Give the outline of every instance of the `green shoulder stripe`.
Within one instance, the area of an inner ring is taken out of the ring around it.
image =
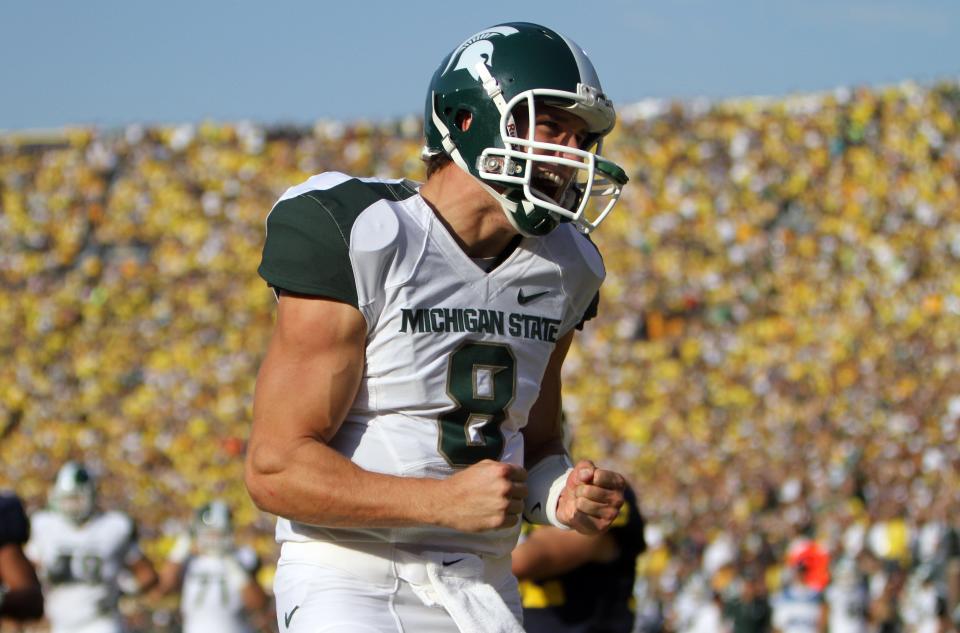
[[[416,190],[412,183],[373,183],[350,179],[329,189],[308,191],[277,203],[267,218],[267,234],[258,273],[273,287],[303,294],[329,297],[358,307],[356,284],[349,256],[350,234],[354,223],[361,213],[379,200],[401,201],[415,195]]]

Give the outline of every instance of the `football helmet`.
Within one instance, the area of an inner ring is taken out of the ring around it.
[[[424,160],[442,153],[475,179],[498,201],[515,228],[525,236],[545,235],[561,222],[572,222],[585,234],[595,229],[612,210],[628,180],[624,169],[599,155],[603,139],[613,128],[617,119],[612,102],[603,92],[595,70],[584,51],[570,39],[538,24],[516,22],[494,25],[468,38],[445,57],[431,79],[426,99],[424,124],[426,141],[423,151]],[[535,140],[536,108],[545,106],[559,108],[577,116],[586,124],[586,138],[578,148]],[[552,173],[572,173],[571,177],[558,187],[544,184]],[[519,136],[516,118],[519,108],[526,108],[527,133]],[[587,212],[592,200],[599,200],[599,211],[588,217]],[[467,114],[471,115],[469,127],[461,124]]]
[[[232,513],[228,505],[224,501],[217,499],[202,506],[196,511],[193,527],[193,533],[198,551],[207,553],[222,554],[229,550],[233,543],[233,524]]]
[[[82,524],[93,514],[96,498],[96,488],[94,478],[82,463],[70,461],[61,466],[49,495],[49,502],[52,509],[62,514],[75,523]]]

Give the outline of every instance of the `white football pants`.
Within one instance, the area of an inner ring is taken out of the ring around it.
[[[351,543],[349,547],[329,543],[283,543],[274,583],[279,633],[459,633],[459,629],[447,610],[433,600],[426,574],[410,567],[408,554],[387,543]],[[515,621],[509,623],[518,628],[522,613],[517,583],[510,570],[510,555],[501,558],[483,557],[483,580],[499,594]],[[456,564],[464,555],[453,552],[444,555],[443,566]]]

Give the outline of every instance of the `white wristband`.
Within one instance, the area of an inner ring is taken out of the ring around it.
[[[543,459],[530,469],[527,480],[528,495],[525,501],[524,518],[531,523],[545,525],[551,525],[564,529],[570,528],[559,521],[556,515],[557,505],[569,474],[572,470],[572,463],[566,454],[554,454]]]

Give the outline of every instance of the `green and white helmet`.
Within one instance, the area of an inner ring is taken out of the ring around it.
[[[94,513],[96,498],[96,487],[94,479],[85,466],[79,462],[67,461],[60,469],[50,492],[48,501],[51,508],[55,511],[63,515],[76,524],[82,524]]]
[[[193,531],[199,551],[206,553],[222,553],[228,550],[233,542],[233,519],[232,512],[227,504],[222,500],[216,499],[198,508],[194,518]]]
[[[616,121],[615,108],[603,92],[595,70],[584,51],[571,40],[541,25],[516,22],[492,26],[470,37],[444,58],[431,80],[426,101],[424,159],[445,153],[462,169],[473,176],[500,203],[515,229],[527,236],[545,235],[561,222],[571,221],[585,234],[595,229],[611,211],[628,179],[622,168],[599,155],[603,137],[613,129]],[[588,138],[579,149],[534,140],[537,105],[550,105],[580,117],[586,124]],[[559,191],[549,195],[536,187],[537,174],[550,164],[573,171],[574,177]],[[513,115],[517,107],[527,107],[528,134],[519,138]],[[587,211],[592,199],[600,199],[599,210],[587,218]],[[472,118],[465,131],[458,123],[468,113]]]

